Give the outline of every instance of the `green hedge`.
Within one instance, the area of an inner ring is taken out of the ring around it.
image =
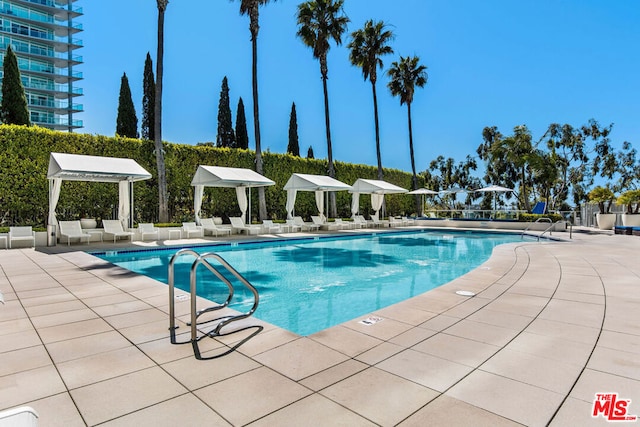
[[[134,222],[157,222],[158,208],[157,177],[153,142],[128,138],[52,131],[43,128],[8,125],[0,125],[0,217],[3,221],[2,225],[23,225],[44,226],[48,212],[48,182],[46,178],[50,152],[57,152],[114,157],[132,158],[152,174],[152,179],[134,183]],[[193,188],[190,183],[198,165],[213,165],[254,169],[255,152],[249,150],[220,148],[170,143],[164,143],[169,197],[170,222],[193,221]],[[117,216],[118,192],[117,184],[64,181],[57,209],[58,218],[62,220],[79,218],[83,216],[108,219]],[[265,189],[268,215],[275,219],[285,218],[286,193],[282,188],[293,172],[326,175],[327,160],[299,158],[286,154],[264,153],[264,175],[277,183]],[[206,188],[203,203],[203,216],[236,216],[240,214],[234,190],[219,188]],[[335,162],[336,179],[351,184],[358,178],[377,179],[377,167]],[[386,213],[395,215],[412,214],[414,202],[412,197],[405,195],[386,195]],[[307,218],[316,212],[313,192],[299,192],[296,200],[295,213]],[[401,187],[411,189],[411,174],[398,170],[384,169],[385,180]],[[339,217],[350,217],[351,194],[343,191],[335,193]],[[258,189],[251,189],[252,217],[257,217]],[[371,210],[369,197],[360,197],[361,212],[368,214]]]

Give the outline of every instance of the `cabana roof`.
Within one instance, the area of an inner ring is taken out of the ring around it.
[[[383,194],[402,193],[406,193],[408,190],[385,181],[377,180],[363,179],[359,179],[353,184],[351,192],[353,193],[372,194]]]
[[[328,176],[293,173],[283,188],[285,190],[310,191],[334,191],[351,190],[351,186]]]
[[[199,165],[191,183],[192,186],[200,185],[205,186],[234,188],[235,187],[261,187],[275,185],[275,182],[265,177],[250,169],[215,166],[207,166]]]
[[[106,157],[61,153],[51,153],[50,155],[47,178],[54,179],[81,181],[108,182],[133,181],[137,181],[149,179],[153,176],[148,172],[133,159]]]

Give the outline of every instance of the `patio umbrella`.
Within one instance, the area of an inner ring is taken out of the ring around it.
[[[419,188],[421,189],[414,190],[407,193],[407,194],[416,195],[421,195],[422,197],[421,209],[423,210],[424,209],[425,199],[425,195],[433,195],[440,194],[436,191],[424,188]],[[420,215],[423,216],[425,212],[421,212]]]
[[[447,190],[443,190],[438,193],[443,194],[454,194],[454,195],[453,203],[455,207],[455,204],[457,194],[462,193],[466,193],[469,191],[468,190],[458,187],[452,187]]]
[[[474,191],[477,192],[489,192],[496,193],[513,192],[514,190],[512,189],[496,185],[491,185]],[[494,196],[494,211],[497,210],[496,201],[497,203],[497,194],[495,198]]]

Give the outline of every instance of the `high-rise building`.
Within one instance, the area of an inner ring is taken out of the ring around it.
[[[82,29],[82,25],[74,20],[82,15],[82,9],[73,5],[77,0],[0,0],[0,65],[10,44],[17,57],[32,123],[52,129],[72,131],[82,127],[82,121],[74,118],[74,114],[84,111],[82,105],[73,101],[82,94],[82,89],[76,86],[77,82],[82,79],[82,73],[75,68],[82,63],[82,57],[73,53],[82,46],[82,41],[75,37]],[[0,67],[0,77],[2,77],[2,68]]]

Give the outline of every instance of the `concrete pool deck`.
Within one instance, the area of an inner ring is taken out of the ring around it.
[[[168,338],[168,306],[166,285],[115,267],[82,251],[102,248],[121,249],[132,245],[124,243],[0,251],[0,288],[6,303],[0,306],[0,411],[28,404],[39,413],[38,426],[94,426],[308,425],[495,426],[524,425],[580,426],[608,424],[604,417],[591,418],[596,393],[618,393],[618,399],[630,399],[627,415],[640,414],[640,237],[591,232],[585,229],[568,242],[522,242],[499,246],[483,266],[435,290],[304,338],[252,318],[248,323],[264,325],[264,330],[229,355],[203,362],[195,359],[190,345],[171,345]],[[221,353],[242,336],[201,340],[203,356]],[[187,319],[189,301],[177,302],[180,321]],[[371,315],[383,320],[368,326],[359,322]],[[476,297],[457,296],[456,290],[474,291]],[[569,238],[568,233],[554,233],[554,237]],[[189,331],[183,322],[179,331]]]

